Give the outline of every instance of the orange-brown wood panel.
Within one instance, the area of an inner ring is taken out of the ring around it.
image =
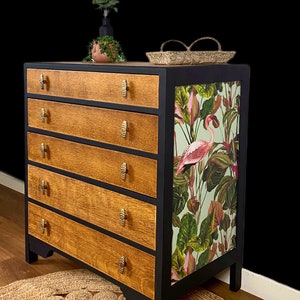
[[[130,154],[78,143],[60,139],[44,135],[29,132],[27,133],[28,149],[28,159],[37,162],[48,165],[88,177],[98,180],[156,198],[157,194],[157,160]],[[121,167],[123,163],[126,163],[127,172],[124,179],[121,178]],[[45,149],[45,158],[41,154],[41,144],[43,144]]]
[[[49,171],[28,164],[28,196],[31,198],[72,215],[129,239],[154,250],[156,249],[156,206],[106,189]],[[124,220],[123,226],[120,221],[122,221],[120,213],[123,208],[127,216]],[[46,187],[44,193],[40,192],[41,180],[44,180]]]
[[[63,251],[85,263],[114,278],[138,291],[151,299],[154,299],[154,284],[155,262],[155,257],[147,253],[116,240],[102,233],[59,215],[32,203],[28,203],[28,226],[29,234]],[[125,259],[125,265],[123,274],[120,270],[120,261],[123,256]],[[44,230],[41,230],[41,222],[42,218],[45,222],[46,226]]]
[[[106,102],[147,107],[158,108],[159,104],[158,98],[159,88],[159,77],[155,75],[129,74],[96,72],[79,71],[55,70],[28,68],[26,73],[27,79],[27,92],[37,94],[75,98],[95,101]],[[122,91],[122,85],[125,80],[127,84],[127,94],[124,98]],[[43,82],[41,85],[41,79]]]
[[[84,138],[125,147],[158,154],[158,116],[147,114],[108,109],[50,101],[28,98],[28,126]],[[124,130],[124,138],[121,134],[123,124],[127,124]]]

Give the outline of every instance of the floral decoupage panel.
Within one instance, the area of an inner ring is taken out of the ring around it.
[[[239,140],[240,98],[241,90],[239,81],[191,85],[175,87],[174,156],[173,198],[172,227],[173,232],[172,243],[172,265],[171,276],[172,284],[180,280],[236,247],[236,227],[238,164]]]

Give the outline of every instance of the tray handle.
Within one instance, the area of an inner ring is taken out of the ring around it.
[[[188,46],[183,42],[179,40],[173,39],[169,39],[171,40],[168,40],[162,43],[160,49],[161,52],[163,52],[163,49],[166,44],[170,42],[174,42],[179,43],[185,47],[186,49],[187,50],[188,50]]]
[[[191,45],[187,47],[187,50],[190,51],[190,50],[194,44],[201,40],[212,40],[217,43],[218,48],[218,52],[219,51],[223,50],[221,49],[221,45],[219,41],[216,39],[212,37],[206,36],[208,37],[202,37],[197,39],[190,44]]]

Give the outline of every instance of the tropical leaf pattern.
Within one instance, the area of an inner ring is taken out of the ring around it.
[[[239,81],[180,86],[176,87],[175,92],[174,125],[174,161],[172,221],[173,236],[172,241],[172,262],[171,279],[173,284],[221,256],[235,248],[236,242],[237,185],[238,177],[239,132],[240,106],[240,98],[241,90]]]

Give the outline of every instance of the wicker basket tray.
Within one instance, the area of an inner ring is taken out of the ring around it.
[[[212,37],[202,37],[197,39],[188,46],[180,40],[173,40],[175,39],[168,40],[161,44],[160,51],[156,52],[146,52],[146,55],[150,63],[157,64],[172,65],[176,65],[189,64],[187,65],[196,64],[203,64],[210,63],[215,64],[222,63],[226,63],[233,58],[236,52],[234,51],[222,51],[220,42]],[[218,51],[191,51],[192,46],[202,40],[212,40],[216,42],[218,47]],[[164,51],[163,49],[165,45],[170,42],[174,42],[179,43],[185,47],[186,51]]]

